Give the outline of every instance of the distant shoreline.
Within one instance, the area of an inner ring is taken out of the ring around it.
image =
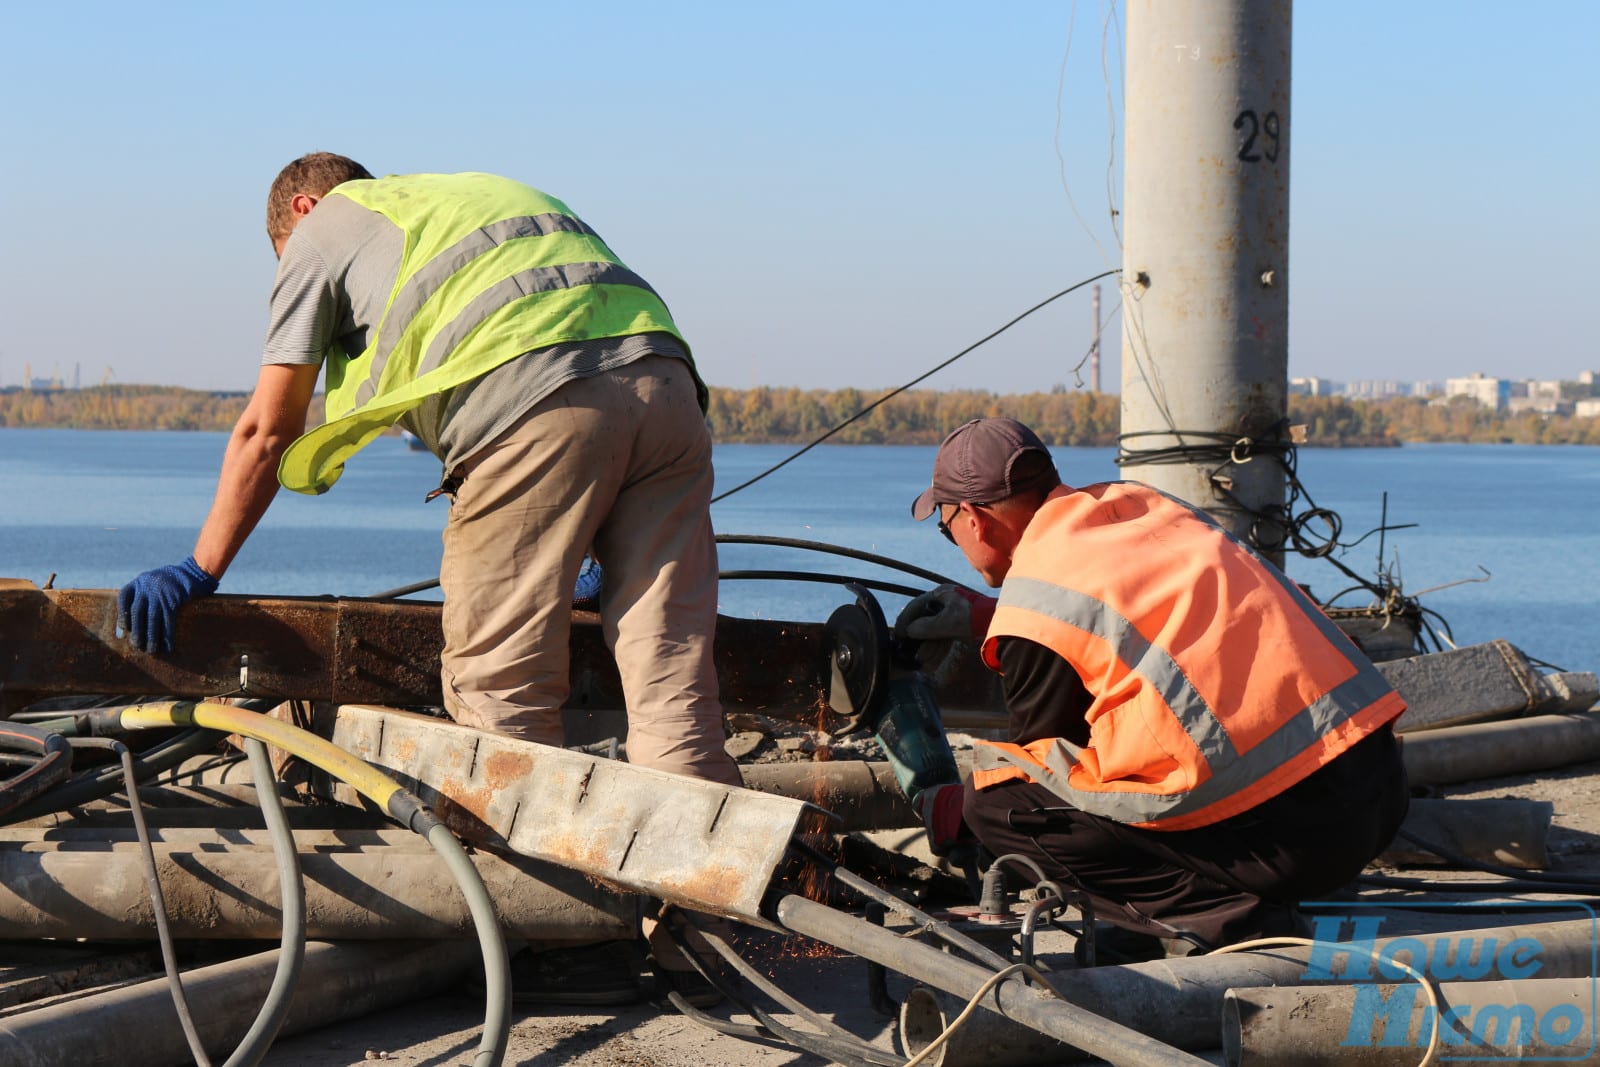
[[[998,395],[978,390],[946,391],[914,390],[897,393],[879,404],[886,391],[711,387],[707,417],[716,443],[802,445],[826,439],[833,444],[937,445],[950,429],[974,418],[1008,414],[1031,426],[1047,444],[1060,447],[1116,447],[1120,423],[1120,397],[1058,388],[1047,393]],[[1466,397],[1441,404],[1405,397],[1370,400],[1296,396],[1289,397],[1289,423],[1304,428],[1303,448],[1393,448],[1405,443],[1561,444],[1600,445],[1600,419],[1524,412],[1513,414],[1485,410]],[[109,385],[79,389],[24,390],[13,386],[0,391],[0,428],[230,431],[249,400],[247,394],[209,392],[162,386]],[[321,404],[314,401],[310,426],[320,421]]]

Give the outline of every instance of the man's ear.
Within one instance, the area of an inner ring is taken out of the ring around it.
[[[290,205],[291,213],[297,218],[302,218],[309,214],[319,201],[319,198],[302,193],[297,193],[291,199]]]
[[[1000,507],[967,508],[973,519],[975,540],[988,548],[1009,557],[1017,545],[1021,531],[1017,526],[1014,512]]]
[[[993,547],[998,524],[998,517],[991,509],[984,507],[967,506],[962,509],[966,514],[971,516],[974,538],[978,543]]]

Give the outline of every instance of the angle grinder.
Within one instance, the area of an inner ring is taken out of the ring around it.
[[[829,681],[828,706],[844,721],[831,731],[837,737],[866,729],[875,730],[883,714],[891,668],[916,670],[915,648],[918,642],[893,637],[879,603],[869,590],[856,583],[847,583],[844,588],[854,596],[854,602],[839,606],[824,625],[825,645],[829,659]]]

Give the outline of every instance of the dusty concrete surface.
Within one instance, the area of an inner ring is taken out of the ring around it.
[[[516,1007],[506,1063],[546,1067],[703,1067],[709,1063],[759,1067],[822,1063],[822,1059],[781,1046],[714,1033],[666,1008],[646,1003],[616,1010]],[[392,1010],[280,1041],[263,1062],[271,1067],[342,1067],[379,1061],[426,1067],[472,1063],[481,1031],[482,1004],[469,989],[455,995]],[[865,963],[837,950],[821,957],[804,955],[805,939],[758,934],[741,937],[741,948],[791,994],[884,1050],[897,1050],[893,1021],[875,1013],[867,1002]],[[1550,837],[1551,869],[1575,877],[1600,879],[1600,766],[1600,762],[1534,776],[1519,776],[1431,790],[1428,795],[1467,798],[1514,796],[1554,802],[1555,824]],[[1361,888],[1362,900],[1393,902],[1385,932],[1479,927],[1538,919],[1525,910],[1411,911],[1405,904],[1420,899],[1416,893]],[[1444,882],[1486,880],[1482,873],[1422,867],[1373,871]],[[1047,962],[1070,968],[1070,938],[1053,934],[1041,942]],[[1545,917],[1558,920],[1573,916],[1552,894],[1536,894],[1525,899],[1548,901],[1555,909]],[[1492,897],[1476,893],[1461,895],[1433,894],[1433,898],[1484,906]],[[735,1022],[754,1021],[725,1004],[710,1013]],[[907,981],[891,974],[888,989],[898,1000],[909,986]],[[804,1024],[780,1012],[779,1017],[798,1026]],[[1201,1055],[1220,1063],[1220,1052]]]
[[[505,1063],[553,1067],[570,1063],[586,1067],[701,1067],[710,1063],[752,1067],[822,1063],[822,1059],[779,1044],[717,1033],[649,1000],[620,1008],[516,1005]],[[481,1035],[483,996],[468,981],[452,992],[278,1040],[262,1062],[270,1067],[331,1067],[382,1062],[438,1067],[473,1064]],[[871,1008],[865,962],[836,950],[823,949],[802,939],[745,930],[738,943],[742,953],[794,997],[886,1052],[897,1052],[894,1021]],[[1551,869],[1573,877],[1600,879],[1600,762],[1536,775],[1515,776],[1428,790],[1430,796],[1468,798],[1511,796],[1552,802],[1555,809],[1550,844]],[[1410,891],[1352,887],[1365,901],[1393,904],[1385,933],[1490,926],[1506,921],[1527,922],[1536,918],[1523,910],[1495,912],[1482,892],[1446,898],[1480,906],[1469,912],[1408,910],[1419,895]],[[860,759],[875,755],[870,741],[745,728],[735,735],[745,760],[793,762],[823,758]],[[1485,880],[1484,874],[1429,867],[1383,872],[1443,883]],[[1046,963],[1057,968],[1070,967],[1070,937],[1053,933],[1040,940]],[[710,1012],[722,1020],[749,1025],[756,1020],[726,1003]],[[909,982],[891,974],[888,991],[898,999],[909,989]],[[804,1028],[805,1022],[762,1001],[787,1023]],[[1536,895],[1554,906],[1558,897]],[[771,727],[743,720],[735,725]],[[1558,910],[1550,918],[1571,918]]]
[[[713,1063],[767,1067],[824,1062],[796,1050],[719,1034],[683,1017],[671,1008],[647,1003],[613,1009],[515,1006],[506,1063],[536,1067],[706,1067]],[[465,988],[455,995],[401,1007],[277,1042],[263,1063],[267,1067],[347,1067],[379,1061],[418,1067],[471,1064],[481,1038],[482,997]],[[889,1020],[873,1013],[865,998],[865,966],[860,959],[842,954],[820,957],[797,957],[802,939],[765,939],[750,960],[764,960],[775,981],[789,993],[887,1051],[893,1048]],[[749,1024],[755,1020],[724,1005],[710,1010],[711,1015]],[[905,987],[891,979],[891,994]]]

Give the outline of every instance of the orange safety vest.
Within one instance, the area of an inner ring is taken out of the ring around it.
[[[1402,713],[1406,705],[1378,671],[1290,579],[1190,505],[1139,483],[1119,482],[1051,492],[1018,543],[981,651],[987,666],[999,671],[997,642],[1007,636],[1024,637],[1056,652],[1072,665],[1093,697],[1086,714],[1091,739],[1086,748],[1052,737],[1023,745],[977,742],[974,783],[980,789],[1017,777],[1042,783],[1077,809],[1119,822],[1162,831],[1205,826],[1251,808],[1305,778]]]

